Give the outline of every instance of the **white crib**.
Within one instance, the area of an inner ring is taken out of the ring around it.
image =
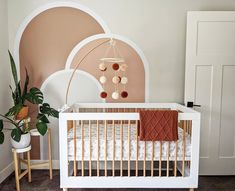
[[[176,103],[80,103],[74,105],[59,114],[60,156],[60,185],[65,191],[69,188],[188,188],[192,190],[198,186],[199,147],[200,127],[200,113]],[[179,140],[174,142],[160,141],[140,141],[138,137],[138,129],[139,109],[166,109],[177,110],[179,113],[178,117],[179,123],[178,134]]]

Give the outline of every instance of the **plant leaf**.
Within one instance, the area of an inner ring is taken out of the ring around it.
[[[48,103],[43,103],[40,107],[40,112],[43,114],[47,114],[48,116],[52,116],[58,118],[59,116],[59,112],[53,108],[52,109]]]
[[[11,86],[10,84],[9,86],[12,94],[13,102],[14,100],[14,105],[18,104],[17,103],[17,99],[16,95]]]
[[[40,107],[40,112],[45,113],[43,114],[47,114],[50,110],[50,105],[47,103],[43,103]]]
[[[28,101],[34,104],[42,104],[43,102],[43,94],[38,88],[34,87],[29,90],[29,93],[26,94],[25,97]]]
[[[15,62],[12,55],[8,49],[8,53],[10,58],[11,68],[12,74],[15,84],[16,88],[18,83],[18,79],[17,72]]]
[[[21,93],[20,80],[17,85],[17,89],[16,87],[18,93],[16,99],[17,97],[16,102],[17,104],[21,103],[23,105]]]
[[[43,114],[39,113],[37,117],[37,119],[45,123],[50,123],[47,117]]]
[[[27,94],[28,88],[29,78],[28,73],[26,68],[25,67],[26,77],[24,85],[24,88],[22,94],[22,103],[24,103],[26,94]]]
[[[59,112],[53,108],[51,108],[51,116],[56,117],[54,118],[59,118]]]
[[[21,138],[21,132],[20,128],[16,128],[12,130],[11,135],[11,136],[13,139],[14,140],[17,142],[19,142]]]
[[[0,132],[0,144],[3,144],[4,140],[4,133],[2,132]]]
[[[47,130],[47,124],[41,121],[39,122],[37,122],[36,125],[37,129],[42,136],[44,136],[46,134]]]
[[[13,116],[17,115],[23,106],[22,104],[18,104],[16,105],[9,109],[9,111],[4,115],[7,116]]]
[[[3,120],[0,120],[0,133],[3,129]]]

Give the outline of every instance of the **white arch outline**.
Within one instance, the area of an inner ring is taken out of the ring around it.
[[[70,70],[62,70],[56,71],[56,72],[52,74],[47,78],[46,79],[41,86],[40,90],[43,92],[44,91],[47,84],[52,80],[59,75],[64,73],[68,73],[71,72],[71,74],[74,70],[72,69],[68,69]],[[103,91],[103,87],[102,86],[99,82],[94,76],[87,72],[82,70],[76,70],[75,72],[76,74],[80,74],[85,76],[94,82],[97,86],[100,92]],[[103,102],[105,102],[104,99]]]
[[[132,41],[125,37],[120,35],[114,34],[108,33],[110,34],[99,34],[88,37],[77,44],[70,53],[68,57],[66,62],[65,69],[66,70],[70,69],[73,59],[79,50],[84,46],[90,42],[94,40],[105,38],[113,38],[124,42],[131,46],[137,53],[140,57],[143,63],[145,72],[145,102],[149,102],[149,64],[144,54],[140,48]]]
[[[56,2],[48,3],[37,8],[33,11],[24,19],[19,28],[17,31],[14,42],[14,48],[13,52],[14,58],[16,64],[17,72],[20,79],[19,70],[20,67],[19,62],[19,49],[20,41],[24,31],[27,26],[36,16],[45,11],[52,8],[61,7],[69,7],[78,9],[88,14],[96,20],[100,25],[103,29],[105,33],[110,33],[110,30],[107,25],[102,18],[90,9],[87,7],[81,4],[74,2],[70,2],[63,1],[61,2]]]
[[[49,82],[59,75],[63,73],[71,72],[72,74],[73,70],[74,69],[69,69],[71,70],[61,70],[56,72],[52,74],[45,80],[41,86],[40,90],[43,92],[45,91],[45,88]],[[91,74],[81,70],[76,70],[75,74],[79,74],[83,75],[87,77],[94,82],[97,86],[100,92],[103,91],[104,91],[102,86],[96,78],[92,75]],[[46,158],[44,156],[45,153],[44,152],[44,145],[43,136],[40,136],[40,148],[43,148],[40,151],[40,155],[42,159]],[[104,103],[106,102],[104,98],[102,101]]]

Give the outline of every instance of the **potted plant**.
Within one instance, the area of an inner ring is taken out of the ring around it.
[[[10,59],[11,69],[12,75],[14,80],[15,90],[10,86],[13,101],[14,105],[10,108],[6,114],[0,114],[0,144],[4,143],[4,136],[3,129],[11,130],[11,136],[13,140],[12,142],[19,142],[21,139],[21,137],[28,133],[30,128],[28,124],[29,120],[28,111],[28,106],[26,105],[26,101],[30,102],[30,103],[38,105],[39,111],[38,109],[38,114],[36,120],[36,127],[41,135],[45,135],[47,131],[47,125],[49,122],[48,117],[50,116],[58,118],[58,111],[53,108],[47,103],[45,103],[43,97],[43,93],[37,87],[33,87],[28,90],[29,78],[28,73],[26,68],[26,75],[24,83],[18,79],[16,67],[14,60],[10,52],[8,51]],[[8,123],[7,122],[12,124],[13,126],[11,129],[4,127],[4,123]],[[21,89],[21,84],[24,84],[23,89]]]

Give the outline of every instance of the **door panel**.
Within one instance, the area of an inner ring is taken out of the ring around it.
[[[185,102],[192,101],[201,106],[201,108],[197,109],[201,114],[200,161],[200,174],[207,175],[235,175],[235,12],[231,11],[227,12],[217,12],[197,11],[188,13],[187,24],[186,57],[185,80]]]
[[[198,45],[197,50],[198,48],[198,54],[234,54],[235,52],[235,38],[231,39],[231,38],[235,33],[235,22],[218,22],[220,21],[215,22],[211,22],[207,21],[209,22],[199,22],[198,25]],[[222,38],[224,40],[218,40]]]
[[[234,66],[230,65],[232,66],[223,66],[223,77],[222,90],[221,111],[221,115],[220,136],[220,148],[219,152],[220,158],[229,157],[234,157],[235,155],[235,74],[235,64]]]
[[[196,70],[195,91],[195,104],[200,103],[201,107],[204,109],[200,108],[199,110],[201,113],[202,121],[201,125],[205,128],[201,132],[200,156],[204,158],[209,156],[209,134],[211,123],[211,100],[212,80],[212,66],[202,66],[198,65],[200,66],[196,66]]]

